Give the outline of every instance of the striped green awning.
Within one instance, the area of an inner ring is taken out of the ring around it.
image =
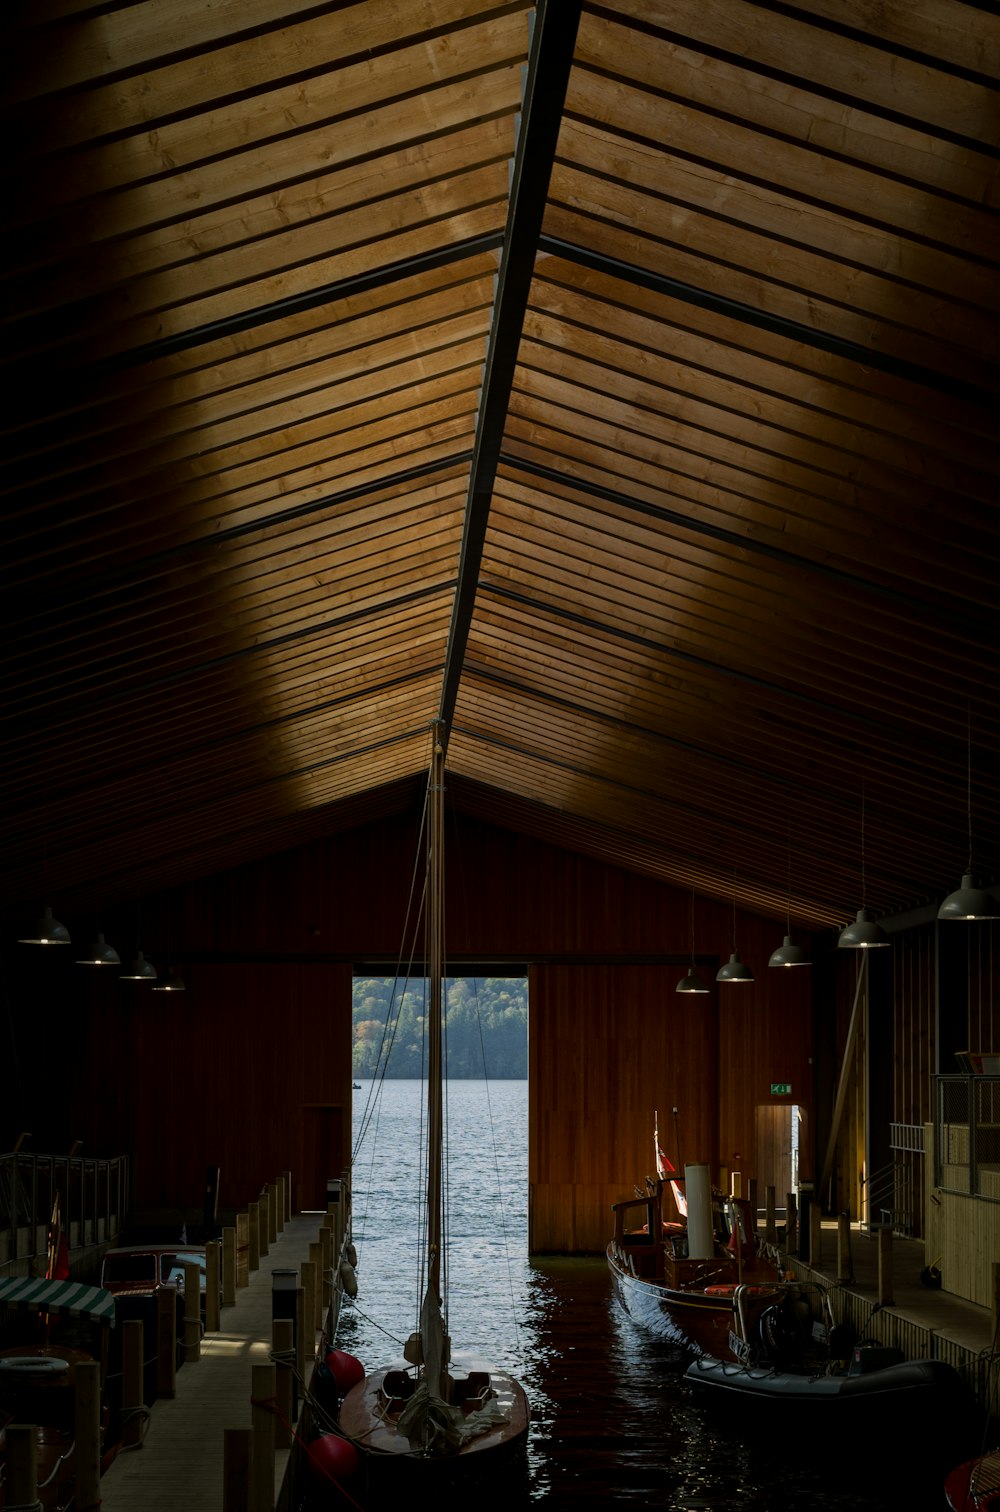
[[[26,1277],[8,1277],[0,1280],[0,1305],[36,1308],[47,1311],[90,1316],[115,1326],[115,1297],[105,1289],[66,1280],[54,1280]]]

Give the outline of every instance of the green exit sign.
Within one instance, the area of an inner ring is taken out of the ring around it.
[[[770,1087],[771,1095],[778,1096],[786,1096],[791,1094],[791,1084],[787,1083],[772,1083]]]

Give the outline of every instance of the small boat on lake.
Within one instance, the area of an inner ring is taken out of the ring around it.
[[[428,988],[427,1032],[426,1189],[422,1270],[424,1288],[417,1331],[409,1335],[401,1358],[366,1376],[348,1390],[340,1407],[339,1428],[360,1453],[372,1501],[381,1503],[391,1495],[456,1493],[466,1500],[473,1490],[488,1498],[507,1471],[523,1462],[530,1412],[525,1390],[509,1372],[495,1368],[472,1353],[453,1353],[446,1323],[445,1260],[460,1266],[462,1253],[446,1254],[443,1116],[443,839],[444,730],[435,725],[425,818],[425,945]],[[401,1293],[400,1315],[408,1304]]]
[[[747,1331],[752,1330],[767,1311],[775,1342],[782,1331],[775,1311],[786,1303],[786,1290],[776,1257],[760,1246],[748,1201],[712,1192],[706,1165],[686,1166],[684,1178],[662,1168],[664,1159],[657,1143],[658,1177],[647,1178],[646,1191],[613,1205],[614,1235],[607,1249],[607,1260],[617,1300],[629,1316],[658,1336],[699,1353],[729,1357],[738,1293]],[[674,1203],[668,1218],[663,1215],[668,1191]]]

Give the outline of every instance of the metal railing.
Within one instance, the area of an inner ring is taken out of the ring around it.
[[[901,1237],[911,1237],[914,1230],[914,1192],[913,1171],[909,1165],[893,1161],[874,1172],[862,1184],[861,1198],[862,1228],[871,1233],[879,1228],[889,1228]]]
[[[890,1123],[890,1148],[904,1152],[924,1154],[925,1150],[924,1124],[912,1124]]]
[[[1000,1202],[1000,1076],[941,1075],[933,1077],[935,1153],[934,1185],[944,1189]]]
[[[58,1196],[60,1226],[70,1251],[83,1247],[113,1242],[121,1232],[129,1200],[129,1168],[127,1156],[101,1159],[18,1151],[0,1156],[0,1271],[42,1270],[46,1261],[52,1218]]]

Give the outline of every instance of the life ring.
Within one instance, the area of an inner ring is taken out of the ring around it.
[[[68,1373],[69,1363],[61,1358],[48,1356],[26,1355],[16,1355],[0,1359],[0,1372],[20,1376],[32,1375],[39,1376],[52,1376]]]
[[[339,1272],[341,1286],[348,1296],[355,1297],[358,1290],[356,1274],[350,1262],[346,1258],[341,1261]]]

